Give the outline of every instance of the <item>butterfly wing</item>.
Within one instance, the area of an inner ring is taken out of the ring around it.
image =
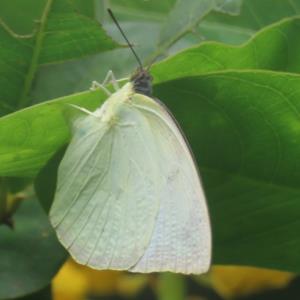
[[[211,236],[209,219],[204,196],[200,181],[193,159],[186,143],[174,121],[163,107],[150,98],[136,93],[127,104],[122,103],[116,115],[117,123],[100,123],[98,117],[89,116],[79,120],[72,140],[59,168],[57,189],[54,202],[50,212],[50,219],[57,232],[59,239],[77,262],[99,269],[123,269],[138,272],[171,271],[185,273],[201,273],[206,271],[210,265],[211,247]]]
[[[73,138],[59,167],[58,174],[58,184],[54,202],[50,211],[50,220],[55,228],[59,239],[68,250],[76,261],[97,269],[129,269],[141,258],[150,241],[159,209],[158,187],[156,182],[157,174],[155,147],[151,143],[153,137],[147,121],[140,112],[126,106],[122,105],[117,117],[118,121],[114,124],[100,122],[98,118],[93,116],[88,116],[84,118],[77,124]]]
[[[211,257],[211,233],[209,217],[205,199],[199,176],[192,156],[186,141],[173,119],[164,107],[150,98],[136,93],[132,100],[133,106],[145,116],[153,133],[155,146],[157,150],[158,155],[156,159],[156,163],[161,166],[160,171],[161,188],[160,193],[160,209],[151,240],[143,256],[131,270],[137,272],[170,271],[184,273],[202,273],[207,271],[210,265]]]

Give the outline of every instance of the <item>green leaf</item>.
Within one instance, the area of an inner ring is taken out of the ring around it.
[[[35,191],[38,198],[45,211],[48,213],[49,211],[55,195],[56,186],[57,182],[57,173],[58,167],[64,155],[68,145],[65,145],[59,149],[50,159],[45,166],[44,166],[36,177],[34,184]]]
[[[32,36],[21,36],[16,34],[0,19],[0,84],[0,116],[16,110],[16,109],[28,106],[31,102],[30,94],[37,70],[41,64],[68,60],[104,51],[118,47],[117,43],[110,39],[99,25],[95,21],[77,13],[67,0],[48,0],[45,7],[40,21],[35,32]]]
[[[214,10],[218,10],[223,12],[227,12],[238,13],[241,4],[241,0],[233,0],[229,1],[223,0],[200,0],[196,1],[192,0],[177,0],[177,1],[173,8],[166,19],[161,29],[160,36],[158,42],[157,48],[153,55],[154,58],[160,55],[165,53],[172,45],[185,35],[190,32],[194,30],[204,17]]]
[[[296,18],[276,24],[258,34],[256,38],[241,47],[231,47],[214,43],[209,43],[183,52],[153,67],[155,79],[154,94],[166,103],[182,126],[190,141],[198,162],[209,204],[212,220],[214,243],[214,263],[251,265],[300,272],[300,258],[297,252],[300,246],[299,229],[299,173],[300,91],[300,76],[296,74],[257,70],[256,68],[297,71],[299,63],[299,45],[297,37],[300,19]],[[102,92],[98,91],[73,95],[38,105],[0,119],[0,171],[0,175],[22,176],[34,176],[58,149],[68,141],[69,135],[68,125],[64,117],[65,103],[75,103],[90,109],[96,108],[106,97]]]
[[[190,31],[200,22],[202,18],[216,7],[215,1],[207,0],[201,0],[197,1],[191,0],[178,0],[169,15],[167,19],[165,20],[164,25],[161,30],[160,37],[158,42],[160,54],[165,51],[185,34]],[[177,21],[180,20],[180,22]]]
[[[30,72],[28,71],[32,54],[33,39],[29,38],[20,38],[16,39],[2,23],[1,27],[1,19],[0,22],[0,75],[0,116],[6,114],[15,110],[21,100],[22,95],[25,90],[26,74]]]
[[[100,7],[99,7],[103,12],[103,18],[109,18],[105,10],[109,7],[113,10],[113,12],[120,16],[120,20],[128,19],[132,21],[133,17],[136,18],[145,20],[145,19],[149,20],[151,19],[157,21],[161,20],[165,14],[169,12],[175,4],[176,0],[163,0],[165,1],[157,0],[145,1],[143,2],[139,1],[117,0],[109,1],[108,5],[105,1],[98,0]]]
[[[227,13],[217,13],[212,11],[200,21],[201,28],[185,35],[169,50],[168,55],[184,48],[197,44],[205,38],[210,40],[214,39],[230,43],[239,43],[243,42],[264,26],[287,16],[297,15],[297,11],[292,9],[289,1],[275,0],[252,0],[242,4],[240,16]],[[82,60],[69,62],[57,65],[44,66],[41,71],[34,87],[34,100],[39,102],[85,90],[92,80],[102,81],[108,70],[113,70],[118,79],[129,75],[136,67],[136,62],[128,49],[118,49],[109,53],[105,53]],[[149,57],[153,57],[155,51],[159,32],[164,21],[175,2],[174,0],[162,1],[157,0],[145,1],[130,1],[116,0],[107,2],[98,0],[96,11],[99,19],[107,31],[120,43],[124,42],[119,32],[109,17],[105,9],[108,5],[112,8],[123,28],[142,60],[149,61]],[[299,6],[300,0],[293,0],[294,5]],[[235,2],[225,1],[230,4]],[[273,12],[270,13],[270,6]],[[147,35],[143,34],[147,30]],[[259,22],[256,21],[259,16]]]
[[[76,9],[77,12],[81,12],[79,13],[82,14],[88,17],[93,18],[95,17],[95,1],[93,0],[71,0],[72,2],[72,3]]]
[[[69,140],[69,130],[62,111],[67,107],[61,103],[76,103],[89,108],[96,108],[105,98],[104,94],[97,95],[101,92],[73,95],[33,107],[10,115],[0,119],[0,176],[34,176],[52,155]],[[256,38],[241,47],[231,47],[214,43],[201,44],[201,46],[187,50],[163,62],[153,66],[152,71],[156,83],[178,78],[211,72],[216,70],[231,69],[254,68],[258,67],[269,69],[287,70],[291,68],[299,68],[300,64],[292,63],[300,59],[300,45],[296,37],[300,23],[300,19],[297,18],[281,22],[259,33]],[[56,132],[55,136],[50,132]]]
[[[63,64],[43,66],[40,71],[32,95],[36,103],[74,93],[83,91],[90,87],[93,80],[100,82],[104,79],[108,71],[112,70],[117,78],[129,77],[129,74],[133,73],[137,66],[136,60],[128,48],[122,48],[111,51],[86,58],[79,61],[70,61]],[[133,24],[132,22],[123,22],[121,25],[132,43],[137,46],[135,48],[142,60],[153,51],[154,46],[153,41],[157,36],[157,29],[158,25],[154,23],[137,22]],[[145,36],[144,31],[147,31],[147,41],[144,43],[138,43]],[[119,32],[113,36],[117,41],[117,36],[122,43],[123,42]],[[110,27],[116,27],[112,23]]]
[[[40,19],[47,0],[38,0],[40,1],[32,0],[15,0],[13,1],[5,0],[0,2],[0,17],[11,30],[16,33],[20,35],[32,34],[36,24],[35,21]]]
[[[287,1],[277,0],[253,0],[249,1],[243,1],[239,15],[233,16],[226,14],[215,12],[213,12],[206,16],[199,25],[195,33],[201,35],[208,40],[213,40],[233,44],[240,44],[247,40],[263,27],[287,17],[297,16],[300,12],[300,0]]]
[[[207,42],[186,50],[164,61],[153,66],[152,71],[156,83],[181,77],[203,74],[220,70],[235,69],[261,69],[285,71],[299,73],[300,71],[300,42],[297,37],[300,29],[300,18],[294,18],[290,19],[286,19],[264,29],[248,42],[241,46],[229,46],[213,42]]]
[[[300,272],[300,258],[298,250],[300,246],[299,198],[300,162],[299,156],[300,148],[299,136],[300,130],[300,75],[262,71],[225,71],[171,81],[156,85],[155,93],[166,103],[182,126],[190,141],[198,162],[208,200],[212,223],[214,244],[213,249],[213,262],[217,264],[248,265]]]
[[[0,226],[0,299],[10,299],[24,296],[37,291],[48,285],[66,257],[66,252],[58,242],[54,231],[50,226],[48,219],[36,200],[28,199],[24,201],[14,217],[15,225],[15,229],[12,230],[5,226]]]
[[[92,54],[113,49],[119,46],[109,37],[106,34],[97,22],[85,16],[79,14],[74,11],[74,7],[66,0],[53,0],[53,3],[49,12],[49,17],[46,24],[45,29],[42,34],[43,36],[43,46],[40,51],[39,64],[52,63],[78,58]]]
[[[52,65],[46,65],[41,68],[36,81],[32,95],[36,103],[55,98],[83,91],[90,87],[92,81],[96,79],[99,83],[104,79],[108,71],[112,69],[117,79],[127,77],[137,68],[137,61],[128,48],[122,48],[81,59],[78,61],[69,61],[62,64]],[[122,27],[132,44],[136,45],[135,49],[142,60],[151,54],[155,47],[154,41],[157,39],[159,24],[152,22],[138,21],[134,22],[130,21],[121,22]],[[119,32],[115,30],[116,26],[110,20],[110,24],[106,26],[113,38],[121,43],[125,43]],[[145,32],[147,32],[147,38],[144,42],[145,36]],[[119,14],[115,16],[119,19]]]
[[[244,0],[215,0],[216,6],[214,10],[227,13],[234,15],[238,15],[240,13],[240,9],[242,4]]]
[[[53,300],[52,293],[51,285],[50,285],[41,290],[32,294],[16,299],[18,300]]]
[[[56,151],[68,141],[70,133],[66,115],[69,111],[76,110],[66,104],[73,103],[91,109],[98,107],[105,97],[101,91],[95,92],[88,92],[66,97],[21,110],[7,116],[0,118],[0,134],[1,138],[0,143],[0,176],[9,176],[34,177],[41,168]]]
[[[112,70],[117,78],[122,78],[127,76],[136,69],[137,63],[129,49],[117,49],[108,53],[104,53],[78,61],[67,62],[63,64],[43,66],[35,83],[34,90],[32,94],[35,102],[40,102],[72,93],[82,91],[89,87],[92,80],[96,80],[101,81],[105,76],[108,70]],[[108,2],[104,1],[95,1],[98,5],[96,11],[99,19],[109,34],[118,42],[124,45],[124,40],[120,33],[106,11],[108,5],[112,9],[125,33],[131,42],[142,61],[149,61],[149,57],[153,57],[156,48],[160,30],[163,22],[166,18],[166,14],[170,11],[175,2],[174,0],[161,1],[157,0],[146,1],[146,2],[117,0]],[[200,42],[199,38],[190,34],[179,41],[180,48],[188,46]],[[239,1],[226,1],[226,3],[236,3]],[[173,46],[172,51],[176,50]],[[147,35],[143,34],[147,31]]]

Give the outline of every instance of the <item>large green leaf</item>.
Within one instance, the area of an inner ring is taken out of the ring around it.
[[[35,21],[40,19],[47,0],[38,0],[40,1],[32,0],[16,0],[12,1],[8,0],[0,1],[0,17],[8,26],[10,28],[16,33],[20,35],[24,35],[32,33],[36,25]]]
[[[64,61],[69,59],[73,59],[113,49],[118,46],[105,32],[100,26],[100,24],[93,20],[74,11],[74,8],[68,0],[54,0],[49,11],[49,16],[44,30],[42,33],[43,44],[40,51],[39,64],[51,63]]]
[[[0,143],[0,176],[20,176],[33,177],[58,148],[68,141],[69,135],[69,126],[66,116],[75,109],[66,104],[71,103],[93,109],[100,105],[105,96],[100,90],[96,92],[89,92],[78,94],[48,102],[18,111],[5,117],[0,118],[0,134],[1,138]]]
[[[275,70],[300,73],[300,42],[298,38],[300,27],[300,18],[296,18],[298,17],[284,20],[261,31],[255,37],[245,44],[241,46],[229,46],[214,42],[207,42],[181,52],[174,56],[153,66],[152,73],[156,82],[164,81],[186,76],[190,76],[209,73],[217,70],[236,69],[260,69]]]
[[[41,290],[29,295],[27,295],[23,297],[15,299],[16,300],[53,300],[52,293],[51,284]]]
[[[159,55],[165,51],[178,40],[188,32],[192,30],[201,20],[204,16],[210,12],[216,7],[216,2],[209,0],[201,0],[197,1],[191,0],[177,0],[176,4],[165,21],[160,33],[158,44]],[[180,22],[177,21],[180,20]]]
[[[0,116],[6,114],[15,110],[19,103],[24,101],[25,93],[28,90],[26,76],[29,72],[29,67],[32,56],[32,48],[33,42],[32,38],[16,38],[6,30],[8,29],[0,25],[0,58],[1,56],[0,65]]]
[[[300,176],[300,144],[299,140],[300,126],[300,76],[262,71],[227,71],[166,82],[156,86],[155,91],[167,104],[182,125],[197,158],[209,204],[212,221],[214,244],[214,263],[223,264],[239,264],[281,269],[300,272],[300,258],[299,254],[300,244],[300,204],[299,200],[300,194],[299,184]]]
[[[80,13],[81,14],[88,16],[86,17],[94,18],[95,16],[95,0],[71,0],[73,4],[76,9],[76,11]]]
[[[20,297],[37,291],[48,285],[66,257],[66,252],[58,242],[55,234],[49,223],[47,216],[41,208],[36,200],[32,199],[28,199],[24,201],[14,217],[15,225],[14,231],[5,226],[0,226],[0,299],[10,299]]]
[[[158,44],[158,50],[161,54],[165,50],[166,50],[174,43],[187,33],[195,29],[202,19],[211,12],[215,10],[219,10],[224,12],[233,13],[239,13],[239,9],[242,2],[239,0],[233,0],[229,1],[221,0],[200,0],[196,1],[192,0],[178,0],[174,6],[169,15],[166,19],[162,27]]]
[[[195,32],[197,34],[199,34],[204,38],[208,40],[214,40],[234,44],[239,44],[247,40],[263,27],[287,17],[296,16],[300,14],[300,0],[284,1],[286,0],[244,0],[241,7],[240,14],[233,16],[222,13],[212,12],[204,18]]]
[[[0,115],[3,115],[22,107],[28,106],[31,102],[30,94],[36,72],[40,64],[57,62],[80,57],[112,49],[118,46],[114,41],[109,38],[97,22],[75,12],[73,7],[68,0],[47,0],[42,16],[36,30],[32,36],[22,36],[15,34],[2,20],[0,23],[0,97]]]
[[[215,44],[204,44],[200,47],[188,50],[154,67],[153,72],[156,78],[154,93],[169,106],[182,126],[190,141],[198,162],[209,204],[212,219],[214,242],[214,263],[245,264],[296,271],[300,271],[300,258],[298,254],[300,243],[298,219],[300,215],[300,208],[297,201],[300,191],[298,187],[300,142],[298,137],[300,130],[300,76],[296,74],[254,70],[258,67],[274,70],[298,70],[293,68],[299,58],[298,43],[296,37],[299,19],[279,23],[261,33],[249,43],[239,48]],[[0,141],[0,175],[15,175],[34,176],[47,161],[69,138],[68,126],[64,117],[64,111],[68,109],[66,103],[75,103],[91,109],[95,108],[106,96],[98,91],[73,95],[38,105],[0,119],[0,135],[5,139]],[[16,128],[16,134],[12,139],[11,132]],[[189,51],[196,51],[193,56]]]
[[[127,19],[132,20],[133,16],[143,20],[147,19],[148,21],[151,19],[156,21],[160,21],[164,16],[166,14],[170,11],[175,4],[176,0],[163,0],[165,1],[158,0],[144,1],[144,2],[132,0],[107,0],[109,1],[96,0],[97,5],[98,3],[98,8],[102,10],[104,14],[101,16],[104,18],[110,18],[105,11],[109,6],[115,13],[119,15],[121,20]]]

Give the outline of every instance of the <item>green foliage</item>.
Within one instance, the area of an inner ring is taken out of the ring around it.
[[[287,17],[297,16],[300,12],[300,1],[298,0],[289,1],[275,0],[253,0],[249,1],[244,1],[239,14],[232,16],[216,12],[213,12],[206,17],[199,25],[196,32],[209,40],[215,40],[232,44],[239,44],[246,41],[248,39],[258,30],[272,23]]]
[[[191,31],[200,23],[204,16],[215,10],[219,10],[224,11],[231,13],[238,13],[241,2],[240,0],[231,1],[229,3],[223,0],[214,1],[208,0],[195,1],[193,0],[178,0],[174,6],[168,17],[165,21],[162,27],[158,43],[158,47],[157,52],[163,53],[165,51],[175,42],[178,40],[188,32]],[[180,22],[177,21],[180,19]]]
[[[0,299],[8,299],[15,298],[32,293],[38,289],[46,286],[54,275],[65,258],[65,252],[62,248],[56,241],[54,230],[51,228],[47,217],[40,207],[36,199],[26,199],[17,212],[15,218],[15,227],[13,231],[9,227],[0,226]]]
[[[300,228],[298,221],[299,217],[297,163],[299,157],[300,145],[297,138],[300,131],[299,114],[300,76],[296,75],[252,70],[254,71],[225,71],[173,80],[157,85],[155,91],[167,104],[182,125],[197,158],[209,204],[212,220],[214,244],[214,262],[219,264],[250,265],[300,272],[300,260],[298,250],[300,246],[299,232]],[[292,243],[293,247],[288,246]]]
[[[160,82],[177,78],[210,73],[211,72],[226,70],[236,70],[261,69],[283,71],[294,73],[300,73],[300,42],[297,38],[300,26],[300,18],[290,18],[273,25],[264,29],[246,43],[241,46],[229,46],[214,42],[203,43],[198,46],[192,47],[164,61],[153,66],[152,71],[155,82]]]
[[[34,177],[41,168],[54,153],[63,145],[68,142],[70,131],[69,124],[64,115],[76,110],[67,104],[72,103],[92,109],[95,109],[105,98],[104,94],[100,91],[77,94],[41,104],[15,112],[0,119],[0,132],[1,140],[0,153],[1,167],[0,176],[19,176]]]
[[[1,58],[0,65],[0,71],[2,75],[0,78],[0,116],[31,104],[30,93],[35,75],[40,64],[51,63],[73,59],[111,49],[117,47],[117,44],[107,36],[103,29],[94,21],[82,15],[78,14],[67,0],[48,0],[41,17],[31,35],[21,36],[14,33],[2,20],[0,23],[0,54]]]
[[[154,95],[167,104],[182,126],[191,144],[198,162],[208,200],[212,221],[214,245],[213,263],[261,266],[299,272],[300,224],[299,187],[300,77],[300,47],[299,38],[300,20],[297,16],[281,20],[285,17],[297,15],[300,10],[300,0],[288,1],[276,0],[230,1],[234,6],[222,7],[223,1],[159,1],[143,2],[139,1],[47,0],[38,3],[16,0],[17,5],[26,12],[13,19],[15,3],[0,2],[0,117],[0,176],[7,177],[14,187],[17,182],[13,177],[38,178],[35,187],[46,212],[51,204],[55,183],[57,165],[62,154],[57,152],[69,142],[71,117],[78,112],[68,104],[72,103],[93,110],[106,99],[105,93],[86,91],[91,80],[100,79],[110,69],[123,76],[129,76],[136,63],[127,49],[118,46],[124,42],[105,14],[105,3],[111,5],[125,31],[144,61],[175,54],[153,65],[151,71],[154,78]],[[34,199],[24,201],[14,217],[15,231],[0,225],[0,299],[14,298],[38,291],[49,283],[66,255],[54,236],[44,213]],[[232,46],[215,42],[238,43],[252,36],[244,45]],[[212,41],[198,44],[205,38]],[[58,97],[52,101],[43,101],[52,97]],[[193,13],[188,19],[186,11]],[[38,18],[41,22],[33,23]],[[181,4],[185,10],[179,9]],[[35,102],[42,102],[31,106]]]

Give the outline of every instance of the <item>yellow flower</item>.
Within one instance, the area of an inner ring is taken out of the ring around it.
[[[85,300],[87,295],[101,295],[120,294],[130,296],[134,295],[136,293],[146,285],[148,278],[146,275],[134,275],[129,273],[116,271],[98,271],[78,264],[71,259],[69,259],[63,266],[54,279],[52,284],[53,294],[53,300]]]
[[[274,288],[278,288],[286,286],[291,280],[294,276],[294,274],[275,270],[266,269],[250,267],[224,266],[213,266],[210,273],[211,282],[213,286],[220,295],[227,299],[236,298],[234,297],[249,295],[261,291],[268,289]]]

